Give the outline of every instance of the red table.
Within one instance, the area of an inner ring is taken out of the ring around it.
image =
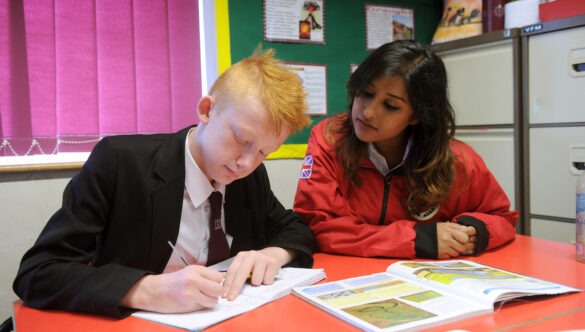
[[[496,312],[439,326],[427,331],[445,331],[457,329],[471,331],[488,331],[503,330],[526,331],[554,331],[585,328],[585,292],[580,292],[552,297],[533,299],[525,302],[508,303]],[[516,240],[503,248],[467,259],[484,264],[518,273],[540,278],[585,290],[585,263],[576,262],[574,245],[518,235]],[[256,332],[265,331],[300,331],[304,332],[317,331],[358,331],[358,329],[294,296],[290,295],[244,314],[230,319],[211,327],[205,331],[239,331],[252,329]],[[14,304],[15,328],[17,332],[113,331],[141,332],[184,331],[179,329],[132,317],[118,320],[96,316],[58,311],[43,311],[30,308],[17,301]],[[382,271],[396,259],[362,258],[319,253],[315,255],[315,267],[325,269],[329,281],[369,274]]]

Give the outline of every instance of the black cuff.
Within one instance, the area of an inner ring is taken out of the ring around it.
[[[484,223],[480,220],[476,218],[469,216],[464,215],[458,218],[456,222],[459,224],[467,226],[473,226],[476,230],[477,234],[476,235],[476,246],[473,254],[475,255],[484,251],[487,247],[489,239],[489,233]]]
[[[296,251],[296,255],[294,259],[292,261],[285,265],[285,267],[291,267],[308,268],[312,268],[314,261],[313,256],[302,251]]]
[[[437,259],[438,257],[437,226],[435,222],[424,224],[418,224],[413,227],[416,233],[415,242],[415,256],[418,258],[424,258]]]

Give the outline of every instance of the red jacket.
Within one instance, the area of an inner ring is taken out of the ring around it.
[[[436,222],[449,221],[475,226],[478,232],[478,244],[475,253],[498,247],[514,239],[518,213],[510,209],[510,203],[506,195],[479,155],[469,146],[457,140],[451,140],[451,148],[456,156],[456,179],[446,199],[436,210],[417,217],[411,214],[404,204],[410,193],[400,172],[386,176],[382,175],[367,157],[360,164],[361,187],[352,187],[351,195],[347,195],[350,188],[332,145],[325,141],[323,133],[326,120],[313,128],[309,140],[307,154],[303,164],[295,198],[294,209],[311,228],[315,234],[319,248],[322,252],[337,253],[358,256],[375,256],[409,258],[420,257],[437,258]],[[462,175],[463,170],[466,174],[467,186],[462,189]],[[383,198],[387,190],[387,199]]]

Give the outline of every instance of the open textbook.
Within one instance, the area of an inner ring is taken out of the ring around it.
[[[313,269],[286,267],[281,269],[278,276],[271,285],[253,286],[249,284],[245,284],[239,296],[234,301],[230,301],[220,298],[218,304],[213,308],[190,313],[178,314],[163,314],[144,311],[135,312],[133,316],[192,331],[197,331],[205,328],[230,318],[252,310],[265,304],[287,295],[290,294],[293,287],[304,286],[313,284],[327,277],[323,269]],[[211,266],[211,268],[221,271],[226,271],[232,259]]]
[[[293,288],[293,294],[346,321],[366,331],[399,331],[426,328],[470,317],[493,312],[496,303],[502,304],[506,301],[521,297],[537,295],[550,295],[581,291],[581,290],[563,285],[521,275],[464,260],[426,262],[402,261],[390,265],[385,272],[305,287]]]

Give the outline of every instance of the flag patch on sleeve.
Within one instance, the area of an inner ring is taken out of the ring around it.
[[[312,155],[307,155],[304,159],[300,175],[300,179],[309,179],[312,173],[313,158]]]

